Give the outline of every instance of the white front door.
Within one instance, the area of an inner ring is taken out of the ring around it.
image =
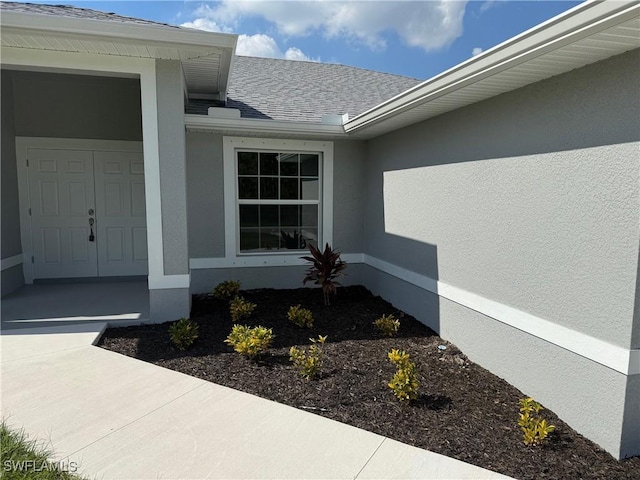
[[[102,151],[28,148],[29,184],[34,278],[60,278],[135,275],[146,275],[148,271],[147,252],[143,162],[141,153]]]

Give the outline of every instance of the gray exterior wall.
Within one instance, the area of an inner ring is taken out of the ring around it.
[[[225,258],[224,194],[222,135],[205,133],[186,133],[187,153],[187,181],[189,248],[191,258]],[[361,253],[363,248],[364,188],[364,169],[366,150],[365,143],[358,141],[334,141],[334,237],[333,246],[344,253]],[[239,279],[246,288],[270,287],[275,288],[292,288],[300,286],[302,267],[271,267],[248,268],[192,270],[191,287],[192,292],[208,291],[220,281],[232,278]],[[289,268],[293,273],[285,273]],[[291,282],[287,276],[296,280]],[[353,278],[360,278],[354,273]]]
[[[638,71],[640,52],[636,50],[429,120],[369,141],[366,175],[365,254],[627,349],[638,344],[638,322],[633,320],[638,270],[640,139],[640,85]],[[640,407],[637,376],[625,375],[372,268],[364,277],[371,289],[433,326],[446,338],[457,344],[468,356],[551,408],[564,420],[616,456],[639,454]]]
[[[15,101],[15,128],[17,136],[100,139],[111,140],[142,140],[140,89],[140,80],[134,79],[18,71],[13,72]]]
[[[156,64],[156,77],[160,168],[160,182],[162,210],[164,261],[164,271],[166,275],[189,273],[189,261],[187,217],[186,174],[186,155],[184,121],[182,115],[184,108],[183,74],[180,61],[158,60]]]
[[[14,110],[12,72],[2,70],[0,79],[1,91],[1,134],[0,138],[1,150],[1,258],[6,259],[22,253],[20,232],[19,213],[19,204],[15,144]],[[25,284],[21,264],[1,271],[1,294],[5,295]]]

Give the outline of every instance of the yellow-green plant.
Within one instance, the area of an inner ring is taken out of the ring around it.
[[[323,362],[323,352],[322,348],[328,337],[319,335],[317,339],[310,339],[312,344],[307,350],[299,349],[294,346],[290,347],[290,359],[293,363],[294,367],[299,371],[300,375],[306,378],[307,380],[318,374]]]
[[[389,360],[396,366],[397,370],[395,374],[388,385],[392,390],[395,396],[401,401],[408,401],[416,399],[419,386],[415,364],[410,361],[410,355],[403,351],[396,349],[392,349],[388,354]]]
[[[170,339],[179,350],[185,350],[191,346],[198,337],[198,326],[196,322],[190,319],[182,318],[172,324],[169,328]]]
[[[231,332],[225,341],[233,347],[235,351],[250,358],[254,358],[263,353],[268,349],[274,337],[272,329],[261,326],[251,327],[244,325],[234,325]]]
[[[220,283],[215,287],[213,291],[213,295],[217,298],[224,300],[228,300],[238,296],[241,286],[239,281],[228,280]]]
[[[521,428],[525,445],[540,445],[546,440],[549,434],[555,430],[555,426],[549,424],[539,414],[544,408],[532,398],[528,397],[519,400],[520,406],[520,414],[518,424]]]
[[[256,307],[256,304],[248,301],[241,297],[237,296],[230,302],[230,311],[231,317],[234,323],[242,319],[251,315]]]
[[[384,315],[373,322],[376,329],[386,336],[392,337],[397,333],[400,326],[400,321],[394,317],[394,315],[390,314],[388,315]]]
[[[303,308],[299,305],[291,306],[288,311],[287,316],[290,321],[301,327],[306,327],[311,328],[313,325],[313,316],[311,311],[307,309]]]

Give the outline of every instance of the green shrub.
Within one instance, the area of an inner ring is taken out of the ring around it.
[[[227,280],[222,282],[215,287],[213,291],[213,295],[218,299],[227,300],[231,299],[237,296],[240,290],[241,286],[240,282],[231,280]]]
[[[231,317],[234,323],[239,321],[242,319],[251,315],[256,307],[256,304],[248,301],[241,297],[237,296],[230,302],[230,311]]]
[[[318,339],[310,339],[312,344],[307,351],[293,347],[290,348],[290,359],[300,374],[308,380],[319,372],[323,362],[323,352],[322,348],[328,336],[318,336]]]
[[[172,324],[169,328],[170,339],[179,350],[187,350],[194,342],[198,336],[198,326],[196,322],[190,319],[182,318]]]
[[[523,433],[523,440],[526,445],[539,445],[546,441],[549,434],[555,430],[555,426],[548,424],[538,413],[544,409],[541,405],[532,398],[519,399],[520,407],[520,415],[518,423]]]
[[[313,280],[315,284],[322,286],[325,305],[330,305],[330,295],[335,295],[337,291],[336,287],[339,283],[334,278],[344,275],[342,272],[347,266],[346,262],[340,260],[340,253],[331,249],[327,242],[324,252],[310,244],[309,249],[312,256],[300,257],[312,263],[303,280],[303,284]]]
[[[249,357],[254,358],[263,353],[268,349],[274,337],[272,329],[268,329],[262,326],[252,327],[244,325],[234,325],[231,332],[228,336],[225,342],[232,346],[236,352]]]
[[[301,327],[306,327],[311,328],[313,325],[313,316],[311,311],[307,309],[303,308],[299,305],[295,306],[291,306],[288,311],[287,316],[290,321]]]
[[[392,337],[397,333],[400,326],[400,321],[394,317],[391,313],[390,315],[384,315],[373,322],[376,329],[386,336]]]
[[[400,401],[411,400],[416,400],[419,384],[417,378],[416,367],[414,363],[409,360],[410,356],[403,351],[393,349],[388,353],[388,357],[393,364],[396,365],[397,370],[394,376],[388,385],[392,390],[394,394]]]

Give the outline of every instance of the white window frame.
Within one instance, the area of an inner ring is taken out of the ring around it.
[[[271,265],[305,265],[305,261],[298,259],[303,251],[297,250],[290,252],[252,252],[240,253],[239,236],[239,205],[237,191],[237,166],[236,155],[238,150],[245,150],[306,153],[317,153],[321,154],[319,215],[318,236],[318,244],[323,247],[325,243],[333,244],[333,178],[334,146],[332,141],[315,141],[224,136],[223,142],[224,196],[225,240],[225,258],[230,265],[244,266]]]

